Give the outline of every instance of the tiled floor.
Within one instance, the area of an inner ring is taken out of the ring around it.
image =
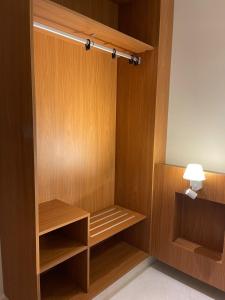
[[[213,288],[198,281],[161,263],[156,262],[145,270],[115,294],[112,296],[105,296],[100,299],[106,300],[167,300],[225,300],[225,293]],[[225,275],[224,278],[225,281]]]

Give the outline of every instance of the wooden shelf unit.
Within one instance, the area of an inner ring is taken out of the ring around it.
[[[89,217],[89,213],[84,210],[80,208],[69,205],[62,201],[55,199],[57,200],[53,200],[45,202],[39,204],[39,236],[40,236],[47,233],[72,223]]]
[[[41,292],[41,299],[66,299],[64,300],[74,299],[74,297],[79,297],[76,299],[81,299],[80,296],[85,296],[89,288],[89,263],[87,259],[88,251],[84,251],[52,269],[47,272],[43,273],[40,278]]]
[[[41,273],[72,257],[81,252],[85,251],[88,247],[78,241],[74,241],[74,240],[66,236],[66,237],[59,233],[54,233],[54,232],[49,236],[43,236],[40,240],[40,271]]]
[[[89,214],[85,211],[79,208],[67,204],[59,200],[52,200],[39,205],[39,218],[40,230],[39,234],[40,262],[40,273],[44,272],[53,267],[78,254],[84,251],[88,250],[88,238],[89,218]]]
[[[62,276],[64,269],[63,267],[58,267],[49,271],[41,276],[42,295],[43,295],[42,299],[57,299],[57,297],[62,297],[59,299],[74,300],[88,300],[92,299],[103,289],[107,287],[144,260],[148,258],[148,254],[133,246],[117,238],[113,238],[104,242],[101,246],[97,245],[91,249],[90,260],[90,284],[88,294],[83,291],[78,285],[74,284],[74,280],[69,276]]]
[[[131,54],[134,53],[143,53],[147,51],[153,50],[153,47],[145,43],[125,34],[78,13],[68,9],[51,1],[47,0],[34,0],[34,21],[35,21],[70,34],[74,34],[80,37],[84,38],[88,38],[100,44],[121,50]]]
[[[106,239],[132,226],[146,219],[146,216],[141,214],[122,207],[117,205],[105,209],[95,213],[91,215],[90,219],[89,240],[90,246],[97,244]]]
[[[159,161],[164,161],[166,140],[166,132],[173,16],[173,1],[147,0],[143,1],[97,0],[43,0],[21,1],[4,1],[0,19],[4,44],[2,55],[2,73],[1,90],[5,103],[1,110],[1,140],[5,142],[0,147],[2,161],[0,170],[2,183],[0,207],[0,222],[5,297],[11,300],[37,299],[90,299],[150,255],[150,236],[154,165]],[[39,22],[54,29],[78,36],[141,58],[142,63],[135,67],[125,59],[112,57],[109,53],[95,49],[88,51],[65,38],[34,27],[34,22]],[[103,210],[108,207],[112,207],[113,215]],[[92,224],[89,232],[90,213],[92,216]],[[110,276],[104,273],[108,268]]]
[[[129,271],[144,260],[148,258],[148,254],[145,252],[119,239],[116,238],[105,242],[101,245],[97,245],[91,249],[90,270],[90,293],[94,295],[94,294],[98,294],[101,290],[107,287]]]

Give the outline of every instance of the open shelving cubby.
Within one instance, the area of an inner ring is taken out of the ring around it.
[[[41,288],[42,299],[48,299],[48,295],[55,296],[50,293],[60,294],[61,289],[69,292],[71,288],[76,293],[82,289],[87,292],[88,288],[89,276],[88,262],[89,256],[88,251],[88,237],[89,215],[87,212],[79,208],[67,204],[59,200],[52,200],[39,204],[39,238],[40,260]],[[62,284],[58,285],[57,283],[58,279],[65,281],[67,288]],[[78,267],[82,276],[75,273]],[[50,290],[49,288],[53,286],[55,287]]]
[[[176,193],[175,208],[174,238],[173,242],[176,247],[180,247],[184,249],[203,256],[216,262],[221,264],[224,248],[225,221],[224,217],[225,213],[225,205],[221,203],[215,202],[209,200],[198,198],[194,200],[191,199],[187,196],[181,193]],[[213,219],[213,222],[209,221]]]
[[[61,297],[64,299],[84,299],[88,297],[86,293],[88,290],[88,295],[95,295],[119,278],[139,263],[148,257],[148,254],[124,241],[120,233],[125,230],[144,220],[147,218],[143,215],[116,205],[92,214],[89,227],[89,214],[82,209],[67,204],[62,201],[56,200],[52,200],[39,204],[40,246],[40,273],[41,295],[42,299],[51,299]]]
[[[92,247],[90,251],[90,294],[95,295],[103,289],[107,287],[129,271],[144,260],[148,258],[148,254],[145,252],[131,245],[123,240],[120,235],[116,235],[99,244]]]

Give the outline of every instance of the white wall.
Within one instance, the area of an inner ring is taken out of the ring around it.
[[[225,172],[225,0],[175,0],[175,12],[173,45],[172,66],[168,129],[167,152],[167,163],[183,166],[190,162],[197,162],[203,164],[205,169],[213,171]]]

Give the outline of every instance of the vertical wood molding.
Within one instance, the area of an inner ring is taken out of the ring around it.
[[[0,8],[0,31],[2,39],[1,54],[1,78],[0,82],[1,94],[0,127],[0,137],[1,141],[0,154],[0,222],[4,288],[6,296],[11,300],[38,299],[36,260],[36,243],[35,210],[34,153],[33,126],[32,72],[31,59],[31,2],[27,0],[23,1],[11,0],[13,1],[1,1]]]

